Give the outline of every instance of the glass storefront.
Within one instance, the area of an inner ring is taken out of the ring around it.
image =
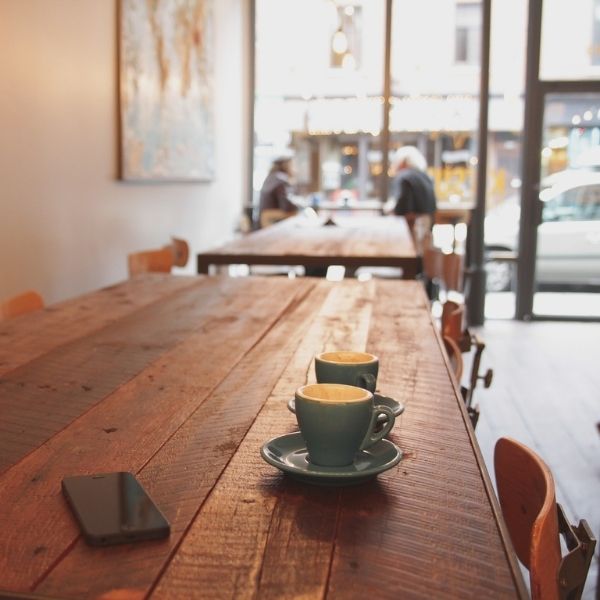
[[[349,2],[336,2],[326,0],[256,0],[256,59],[254,171],[253,176],[255,200],[273,159],[284,151],[293,150],[296,193],[312,204],[327,201],[341,202],[375,200],[380,197],[381,156],[380,141],[382,124],[385,0],[365,0]]]
[[[404,145],[414,145],[424,153],[439,203],[474,202],[476,189],[482,13],[481,0],[392,0],[389,131],[383,133],[386,0],[256,0],[253,190],[255,207],[259,191],[274,158],[292,151],[295,191],[301,204],[316,206],[336,204],[377,208],[390,199],[392,167],[385,173],[382,140],[389,139],[387,162],[391,167],[395,150]],[[492,3],[491,32],[485,239],[488,277],[487,316],[513,317],[520,218],[525,66],[528,4],[525,0],[507,0]],[[600,0],[544,0],[540,80],[597,79],[600,74]],[[577,168],[596,169],[600,130],[600,102],[587,96],[546,99],[541,178]],[[547,244],[541,235],[537,267],[539,292],[546,285],[544,252]]]
[[[270,166],[270,160],[284,149],[293,149],[296,192],[312,203],[324,200],[347,202],[382,201],[382,149],[385,0],[353,1],[337,0],[256,0],[256,62],[254,188],[256,197]],[[481,1],[477,0],[423,0],[418,3],[394,0],[392,10],[390,126],[389,160],[401,145],[416,145],[426,157],[440,201],[473,200],[477,162],[477,128],[480,67]],[[518,163],[512,155],[522,124],[522,83],[514,64],[507,84],[506,68],[500,78],[499,92],[492,95],[490,130],[492,202],[498,202],[518,178]],[[515,13],[515,4],[522,7],[522,0],[509,0],[497,11],[504,20]],[[505,39],[497,56],[505,56],[513,41]]]
[[[577,316],[600,316],[600,303],[594,291],[600,290],[600,94],[550,94],[545,100],[543,139],[540,170],[540,186],[541,216],[537,234],[536,272],[536,292],[534,296],[534,313],[539,316],[563,314]]]

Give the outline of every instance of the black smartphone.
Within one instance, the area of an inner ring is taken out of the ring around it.
[[[62,490],[79,524],[85,539],[90,545],[101,546],[168,537],[170,533],[170,524],[132,473],[126,472],[111,473],[69,477],[62,479]]]

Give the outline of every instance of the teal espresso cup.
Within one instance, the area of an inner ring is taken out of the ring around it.
[[[324,352],[315,356],[315,370],[318,383],[335,383],[361,387],[375,393],[379,364],[379,360],[375,355],[363,352],[345,351]]]
[[[306,444],[310,462],[316,465],[335,467],[351,465],[358,451],[368,448],[380,440],[390,431],[394,424],[394,414],[388,406],[374,405],[373,394],[367,390],[358,387],[339,384],[317,384],[304,385],[297,389],[295,395],[296,414],[301,434]],[[387,419],[380,431],[374,432],[378,422],[378,417],[383,414]]]

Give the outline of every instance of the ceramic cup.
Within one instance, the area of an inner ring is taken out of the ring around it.
[[[379,360],[375,355],[363,352],[345,351],[324,352],[315,356],[315,367],[317,382],[322,383],[336,383],[361,387],[375,393],[379,364]]]
[[[393,410],[386,406],[374,405],[373,394],[367,390],[358,387],[339,384],[318,384],[304,385],[297,389],[295,395],[296,414],[301,434],[306,444],[310,462],[317,465],[335,467],[351,465],[358,451],[368,448],[380,440],[390,431],[394,424]],[[378,417],[383,414],[387,419],[380,431],[375,432]]]

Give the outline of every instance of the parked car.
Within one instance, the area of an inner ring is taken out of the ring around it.
[[[538,228],[538,238],[536,272],[536,282],[541,285],[581,286],[600,285],[600,172],[583,170],[567,170],[549,176],[542,181],[540,199],[543,203],[541,224]],[[485,247],[488,254],[494,251],[517,251],[520,213],[519,197],[511,196],[497,207],[489,212],[485,219]],[[510,289],[514,283],[515,267],[513,262],[488,260],[486,266],[488,277],[488,291],[502,291]]]

